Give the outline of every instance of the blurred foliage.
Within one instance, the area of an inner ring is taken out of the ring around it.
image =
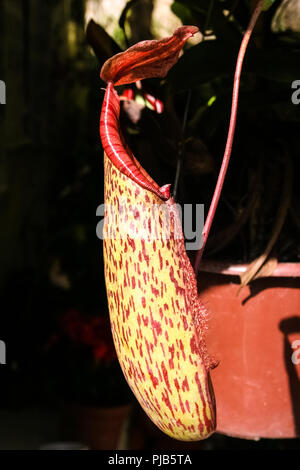
[[[2,76],[9,88],[7,106],[1,106],[0,125],[1,138],[0,147],[1,191],[0,195],[1,215],[0,253],[2,261],[0,270],[1,294],[1,311],[0,338],[8,344],[7,366],[1,369],[1,398],[3,406],[46,400],[53,402],[60,397],[57,380],[62,376],[62,368],[58,369],[45,354],[45,345],[51,333],[57,330],[61,315],[68,309],[77,309],[89,316],[108,317],[103,268],[102,243],[96,236],[96,207],[103,202],[103,163],[98,129],[101,104],[104,95],[99,78],[99,64],[87,43],[84,27],[85,0],[65,0],[61,2],[47,2],[8,0],[0,3],[0,30],[2,45],[0,59]],[[93,400],[104,401],[101,392],[101,375],[98,370],[89,380],[96,383]],[[72,370],[62,354],[59,363],[65,365],[65,376],[74,381],[76,377],[76,358]],[[113,364],[111,381],[117,386],[125,381],[118,365]],[[87,394],[92,387],[83,378],[80,391],[83,397],[85,385]],[[82,360],[80,366],[82,376],[88,363]],[[102,380],[107,381],[109,367],[105,368]]]
[[[296,173],[299,166],[297,155],[297,128],[300,118],[299,108],[291,103],[291,84],[298,75],[300,52],[300,42],[287,43],[280,35],[271,34],[270,24],[280,2],[266,2],[265,8],[270,10],[261,16],[247,51],[241,81],[237,129],[232,158],[225,186],[209,243],[208,252],[220,252],[220,256],[242,262],[255,258],[263,251],[271,235],[270,227],[275,221],[283,183],[281,176],[290,159]],[[187,132],[189,138],[200,136],[214,157],[216,175],[225,142],[229,116],[235,62],[243,32],[250,18],[249,3],[245,1],[193,2],[189,0],[176,0],[171,7],[183,21],[192,20],[198,26],[204,37],[201,43],[187,50],[168,75],[167,93],[179,93],[178,97],[192,93]],[[296,242],[298,236],[295,218],[288,211],[284,228],[274,251],[281,260],[299,260],[299,247]],[[213,187],[201,178],[205,192],[200,191],[200,198],[208,208]],[[217,245],[224,234],[232,233],[225,248]],[[298,188],[294,187],[291,206],[296,205],[299,198]],[[257,199],[251,202],[253,187],[257,193]],[[253,183],[256,174],[260,177]],[[248,207],[248,200],[253,206]]]
[[[250,18],[250,8],[254,8],[255,2],[241,1],[205,1],[177,0],[171,4],[172,11],[185,23],[197,25],[202,33],[202,41],[195,46],[188,45],[183,55],[164,80],[145,80],[142,87],[164,101],[166,110],[160,116],[144,108],[138,123],[133,123],[125,107],[121,116],[126,137],[134,152],[148,172],[161,184],[175,179],[176,162],[181,160],[181,176],[179,181],[178,202],[202,202],[208,210],[225,145],[227,129],[230,114],[232,87],[236,59],[242,36]],[[297,155],[298,142],[299,108],[291,103],[291,84],[297,78],[300,49],[300,42],[287,42],[287,35],[273,34],[270,25],[280,2],[265,5],[266,12],[260,18],[247,51],[241,80],[237,127],[232,158],[213,228],[206,255],[212,254],[237,262],[246,262],[260,255],[266,247],[276,223],[277,209],[283,193],[283,174],[290,161],[295,175],[300,170]],[[285,223],[272,254],[282,261],[298,261],[299,249],[297,242],[300,221],[292,208],[297,206],[299,199],[299,189],[294,184],[290,207],[285,216]],[[134,7],[135,2],[128,2],[124,12]],[[200,142],[196,150],[190,151],[196,142]],[[122,26],[126,15],[122,14]]]

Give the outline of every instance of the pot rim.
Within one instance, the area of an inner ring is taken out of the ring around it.
[[[235,276],[239,276],[245,272],[249,266],[250,263],[240,264],[233,264],[229,261],[225,261],[203,260],[200,265],[199,272],[206,272],[218,274],[228,275]],[[274,277],[278,278],[285,277],[300,278],[300,262],[283,262],[278,264],[272,274],[265,276],[261,276],[261,278],[266,277]]]

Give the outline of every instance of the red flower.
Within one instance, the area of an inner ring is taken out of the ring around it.
[[[115,351],[111,334],[109,321],[107,317],[94,316],[82,314],[80,311],[70,309],[63,314],[59,323],[60,331],[52,335],[46,347],[50,347],[55,343],[56,343],[63,337],[65,337],[74,344],[74,347],[88,346],[91,350],[94,359],[98,362],[100,360],[108,363],[113,361],[116,357]]]

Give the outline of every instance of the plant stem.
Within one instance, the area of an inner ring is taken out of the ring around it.
[[[271,236],[263,253],[251,263],[246,271],[240,275],[241,283],[238,292],[253,280],[264,264],[275,244],[279,236],[285,221],[290,204],[293,180],[293,171],[292,160],[287,153],[285,163],[285,171],[283,187],[281,198],[276,218],[272,229]]]
[[[232,98],[231,113],[228,133],[227,140],[222,163],[212,200],[202,233],[202,238],[201,242],[202,244],[197,254],[194,267],[195,275],[197,276],[200,264],[207,240],[215,214],[216,209],[218,204],[228,166],[230,158],[232,147],[235,130],[237,111],[240,79],[243,62],[248,43],[257,20],[262,10],[263,0],[259,0],[250,20],[249,24],[243,38],[237,58]]]
[[[204,37],[206,36],[206,32],[208,29],[211,17],[212,12],[214,5],[214,0],[211,0],[210,3],[206,17],[205,23],[203,31],[203,35]]]
[[[182,134],[181,140],[179,148],[177,164],[176,173],[174,182],[173,197],[175,201],[176,199],[178,186],[181,169],[185,154],[185,131],[187,120],[187,116],[188,114],[191,97],[191,89],[189,89],[185,108],[183,123],[181,132]]]

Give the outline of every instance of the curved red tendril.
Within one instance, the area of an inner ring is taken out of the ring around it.
[[[248,26],[243,37],[237,59],[234,80],[234,84],[232,96],[232,102],[230,120],[225,150],[218,178],[212,200],[202,233],[202,245],[197,253],[194,265],[195,276],[197,277],[201,260],[205,247],[220,197],[229,163],[235,131],[238,104],[240,79],[244,57],[253,30],[257,20],[262,10],[263,4],[263,0],[259,0],[252,15]]]

